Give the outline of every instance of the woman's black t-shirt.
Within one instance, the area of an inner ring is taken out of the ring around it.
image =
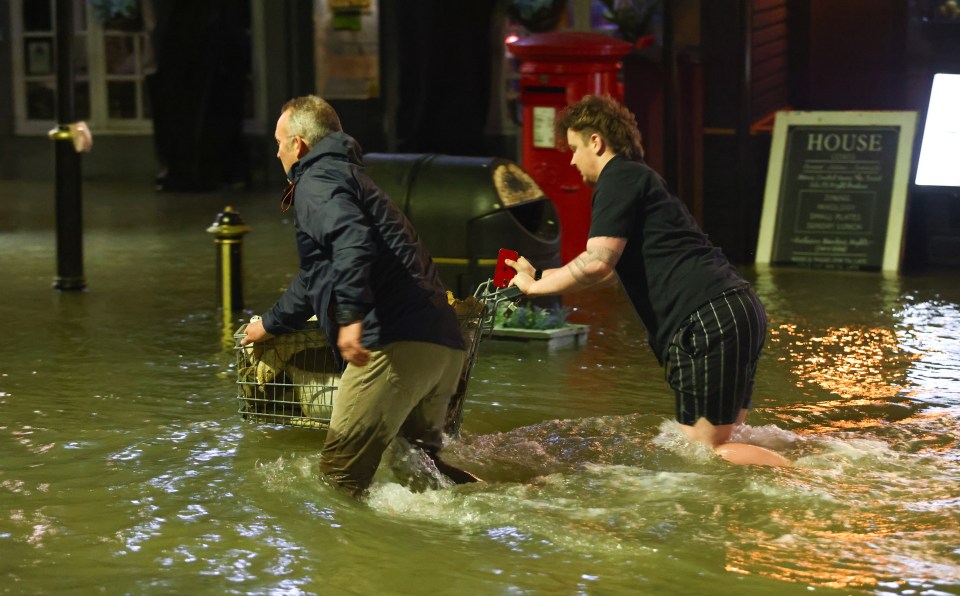
[[[683,321],[699,307],[727,290],[747,284],[723,254],[701,230],[684,204],[668,192],[661,178],[645,164],[617,156],[605,165],[594,188],[590,237],[615,237],[627,239],[625,250],[616,267],[620,280],[647,330],[650,343],[659,361],[663,364],[669,340]]]

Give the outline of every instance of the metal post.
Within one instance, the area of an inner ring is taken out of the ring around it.
[[[57,254],[57,276],[54,282],[54,288],[65,291],[81,291],[86,287],[83,270],[83,259],[81,173],[81,157],[73,144],[69,124],[75,120],[75,105],[72,48],[74,34],[73,21],[73,0],[57,0],[56,7],[57,104],[59,126],[58,133],[50,135],[55,144],[56,224]]]
[[[240,216],[231,206],[226,206],[222,212],[218,214],[213,224],[206,230],[215,236],[217,260],[217,293],[219,305],[225,317],[231,313],[243,309],[242,243],[244,235],[252,231],[251,227],[245,224]]]

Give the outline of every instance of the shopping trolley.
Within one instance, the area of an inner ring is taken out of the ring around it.
[[[333,350],[318,323],[310,322],[304,329],[291,333],[273,337],[266,341],[242,346],[247,324],[242,325],[234,335],[236,362],[238,411],[245,420],[253,423],[319,429],[327,429],[338,390],[340,373]],[[514,307],[522,292],[516,287],[498,288],[489,280],[479,285],[474,295],[462,300],[448,298],[457,315],[467,351],[457,389],[450,402],[444,428],[447,434],[454,436],[459,434],[468,383],[483,339],[492,335],[497,309]]]

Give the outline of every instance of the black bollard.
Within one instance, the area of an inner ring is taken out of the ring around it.
[[[62,123],[72,122],[75,117],[75,105],[72,48],[74,33],[72,0],[57,0],[56,7],[57,102],[58,119],[61,123],[58,129],[51,131],[50,137],[55,141],[57,273],[53,286],[57,289],[65,291],[79,291],[86,287],[83,271],[81,176],[80,149],[75,149],[70,132],[70,126]]]
[[[231,313],[243,309],[242,244],[244,235],[252,231],[251,227],[245,224],[240,216],[231,206],[226,206],[222,212],[218,214],[213,224],[206,231],[214,235],[216,244],[217,292],[220,307],[225,318]]]

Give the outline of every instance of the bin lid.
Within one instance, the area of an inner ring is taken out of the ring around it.
[[[631,52],[633,45],[628,42],[598,33],[579,31],[554,31],[546,33],[530,35],[508,45],[508,50],[519,59],[526,61],[598,62],[598,57],[614,63]]]

